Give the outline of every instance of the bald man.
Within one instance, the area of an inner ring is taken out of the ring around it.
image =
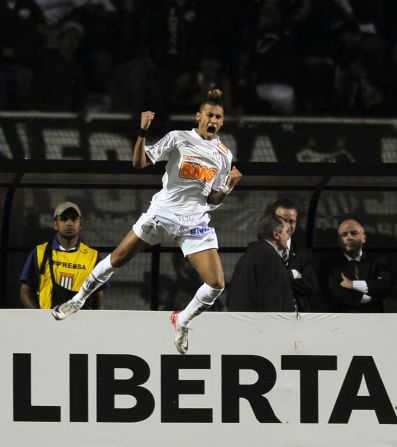
[[[321,283],[330,311],[348,313],[377,313],[384,312],[383,301],[391,293],[392,281],[385,261],[381,258],[364,252],[363,248],[366,242],[366,235],[363,226],[357,221],[353,219],[346,219],[338,226],[338,241],[341,252],[325,261],[322,266],[320,274],[321,278]]]

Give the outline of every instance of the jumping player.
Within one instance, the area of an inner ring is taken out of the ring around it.
[[[53,316],[58,320],[62,320],[80,309],[89,295],[110,278],[116,269],[124,265],[136,254],[149,246],[165,242],[169,238],[176,240],[183,253],[198,272],[203,282],[193,298],[183,311],[174,311],[170,318],[175,330],[175,345],[179,353],[184,354],[188,351],[188,329],[192,319],[211,306],[224,289],[224,274],[218,251],[217,237],[214,228],[208,226],[210,218],[207,212],[219,206],[240,180],[241,174],[236,167],[231,168],[232,154],[221,142],[217,135],[224,122],[224,111],[221,100],[222,93],[218,88],[208,92],[208,96],[200,106],[196,114],[197,128],[187,131],[171,131],[152,146],[145,146],[145,136],[155,115],[152,111],[141,112],[141,127],[134,147],[133,164],[134,168],[142,168],[160,161],[167,161],[165,172],[162,180],[163,188],[153,196],[149,208],[138,220],[113,252],[97,265],[82,286],[79,292],[69,301],[52,309]]]

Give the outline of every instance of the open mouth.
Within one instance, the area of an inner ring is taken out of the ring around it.
[[[207,132],[211,134],[214,134],[216,130],[215,126],[211,125],[207,127]]]

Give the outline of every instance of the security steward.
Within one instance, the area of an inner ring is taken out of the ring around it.
[[[49,309],[70,299],[79,289],[100,258],[98,251],[89,247],[80,240],[80,232],[82,228],[80,207],[75,203],[71,202],[63,202],[58,204],[54,212],[54,227],[56,234],[53,240],[36,246],[30,253],[24,265],[20,279],[21,284],[20,291],[20,298],[24,308],[37,309]],[[94,297],[86,302],[85,308],[104,309],[104,290],[99,288]]]

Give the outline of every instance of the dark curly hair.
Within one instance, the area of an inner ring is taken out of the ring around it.
[[[204,106],[208,104],[211,105],[224,107],[223,106],[222,98],[223,96],[222,90],[218,89],[213,89],[208,91],[207,97],[200,105],[199,110],[201,111]]]

